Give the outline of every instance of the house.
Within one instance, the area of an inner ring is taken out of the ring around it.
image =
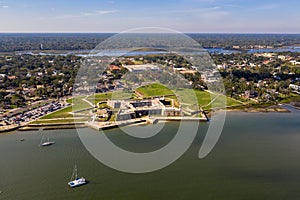
[[[245,91],[244,98],[254,98],[258,97],[258,92],[254,91]]]
[[[195,74],[199,71],[195,70],[184,70],[179,72],[182,74]]]
[[[8,76],[9,81],[10,80],[13,80],[17,78],[16,76]]]
[[[187,68],[179,67],[173,67],[173,70],[176,71],[185,71],[186,69]]]
[[[286,56],[282,55],[279,55],[278,58],[279,59],[283,61],[286,61]]]
[[[37,72],[36,75],[39,76],[43,76],[43,73],[41,72]]]
[[[290,88],[297,91],[300,91],[300,86],[299,85],[291,84],[290,83],[289,88]]]
[[[110,71],[113,72],[117,72],[121,70],[121,68],[117,66],[114,65],[110,65],[109,68]]]
[[[296,60],[292,60],[289,62],[293,65],[300,65],[300,62],[297,62]]]

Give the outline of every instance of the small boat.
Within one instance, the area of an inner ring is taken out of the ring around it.
[[[42,138],[39,146],[46,147],[44,146],[49,146],[55,144],[55,141],[50,141],[50,140],[48,137],[46,141],[44,141],[44,135]]]
[[[20,139],[20,141],[25,141],[25,139]]]
[[[87,183],[86,179],[84,177],[78,178],[77,171],[77,166],[75,165],[72,175],[70,182],[68,182],[68,185],[72,188],[77,187],[83,185]]]
[[[41,143],[40,146],[49,146],[56,143],[54,142],[56,141],[49,141],[49,138],[48,141]]]

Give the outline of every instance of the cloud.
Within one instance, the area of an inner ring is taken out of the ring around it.
[[[80,15],[85,16],[93,16],[102,15],[116,13],[120,11],[117,10],[98,10],[91,12],[87,13],[83,13]]]
[[[186,14],[194,17],[198,19],[208,19],[214,20],[219,19],[223,17],[231,14],[230,12],[222,10],[222,8],[218,6],[214,7],[208,8],[196,8],[188,9],[176,10],[172,10],[166,11],[166,12],[178,14]]]
[[[166,11],[164,12],[175,13],[191,13],[189,14],[194,13],[209,12],[218,10],[222,7],[212,7],[210,8],[195,8],[189,9],[173,10]]]
[[[242,6],[233,4],[225,4],[221,6],[225,7],[238,8],[242,8]]]
[[[264,5],[256,8],[256,10],[271,10],[281,7],[277,4],[266,4],[268,5]]]
[[[218,3],[228,3],[235,2],[238,0],[186,0],[186,2],[195,3],[205,3],[209,4]]]
[[[81,13],[75,14],[63,15],[52,18],[53,19],[65,19],[78,18],[94,16],[98,16],[102,15],[111,14],[119,12],[119,10],[96,10],[96,11]]]
[[[5,1],[0,1],[0,8],[8,8],[9,7]]]

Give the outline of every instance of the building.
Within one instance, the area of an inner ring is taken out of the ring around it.
[[[296,91],[300,91],[300,86],[299,85],[291,84],[290,83],[289,88],[290,88]]]
[[[118,72],[122,69],[119,67],[114,65],[110,65],[109,68],[110,71],[113,72]]]
[[[289,62],[293,65],[300,65],[300,62],[299,62],[295,60],[292,60]]]
[[[179,72],[184,75],[185,74],[195,74],[199,71],[195,70],[184,70]]]
[[[249,98],[247,99],[252,98],[257,98],[258,96],[258,92],[256,91],[245,91],[244,98]]]
[[[158,71],[161,69],[157,66],[152,64],[144,64],[142,65],[124,65],[125,69],[126,68],[131,72],[136,72],[151,71]]]
[[[121,102],[123,101],[117,100],[108,100],[107,103],[108,107],[109,105],[110,107],[115,109],[116,108],[120,108],[121,106]]]
[[[169,100],[172,101],[171,105],[167,104],[164,98],[154,98],[156,99],[144,100],[121,100],[123,101],[115,100],[108,100],[107,104],[113,108],[119,108],[119,110],[116,115],[116,120],[119,121],[140,118],[144,116],[154,115],[167,116],[182,116],[182,112],[181,108],[174,107],[174,100]]]

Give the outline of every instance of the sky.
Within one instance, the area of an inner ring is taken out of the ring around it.
[[[111,32],[116,33],[144,27],[159,27],[187,33],[300,33],[300,1],[298,0],[146,0],[81,0],[4,0],[0,0],[0,32]]]

